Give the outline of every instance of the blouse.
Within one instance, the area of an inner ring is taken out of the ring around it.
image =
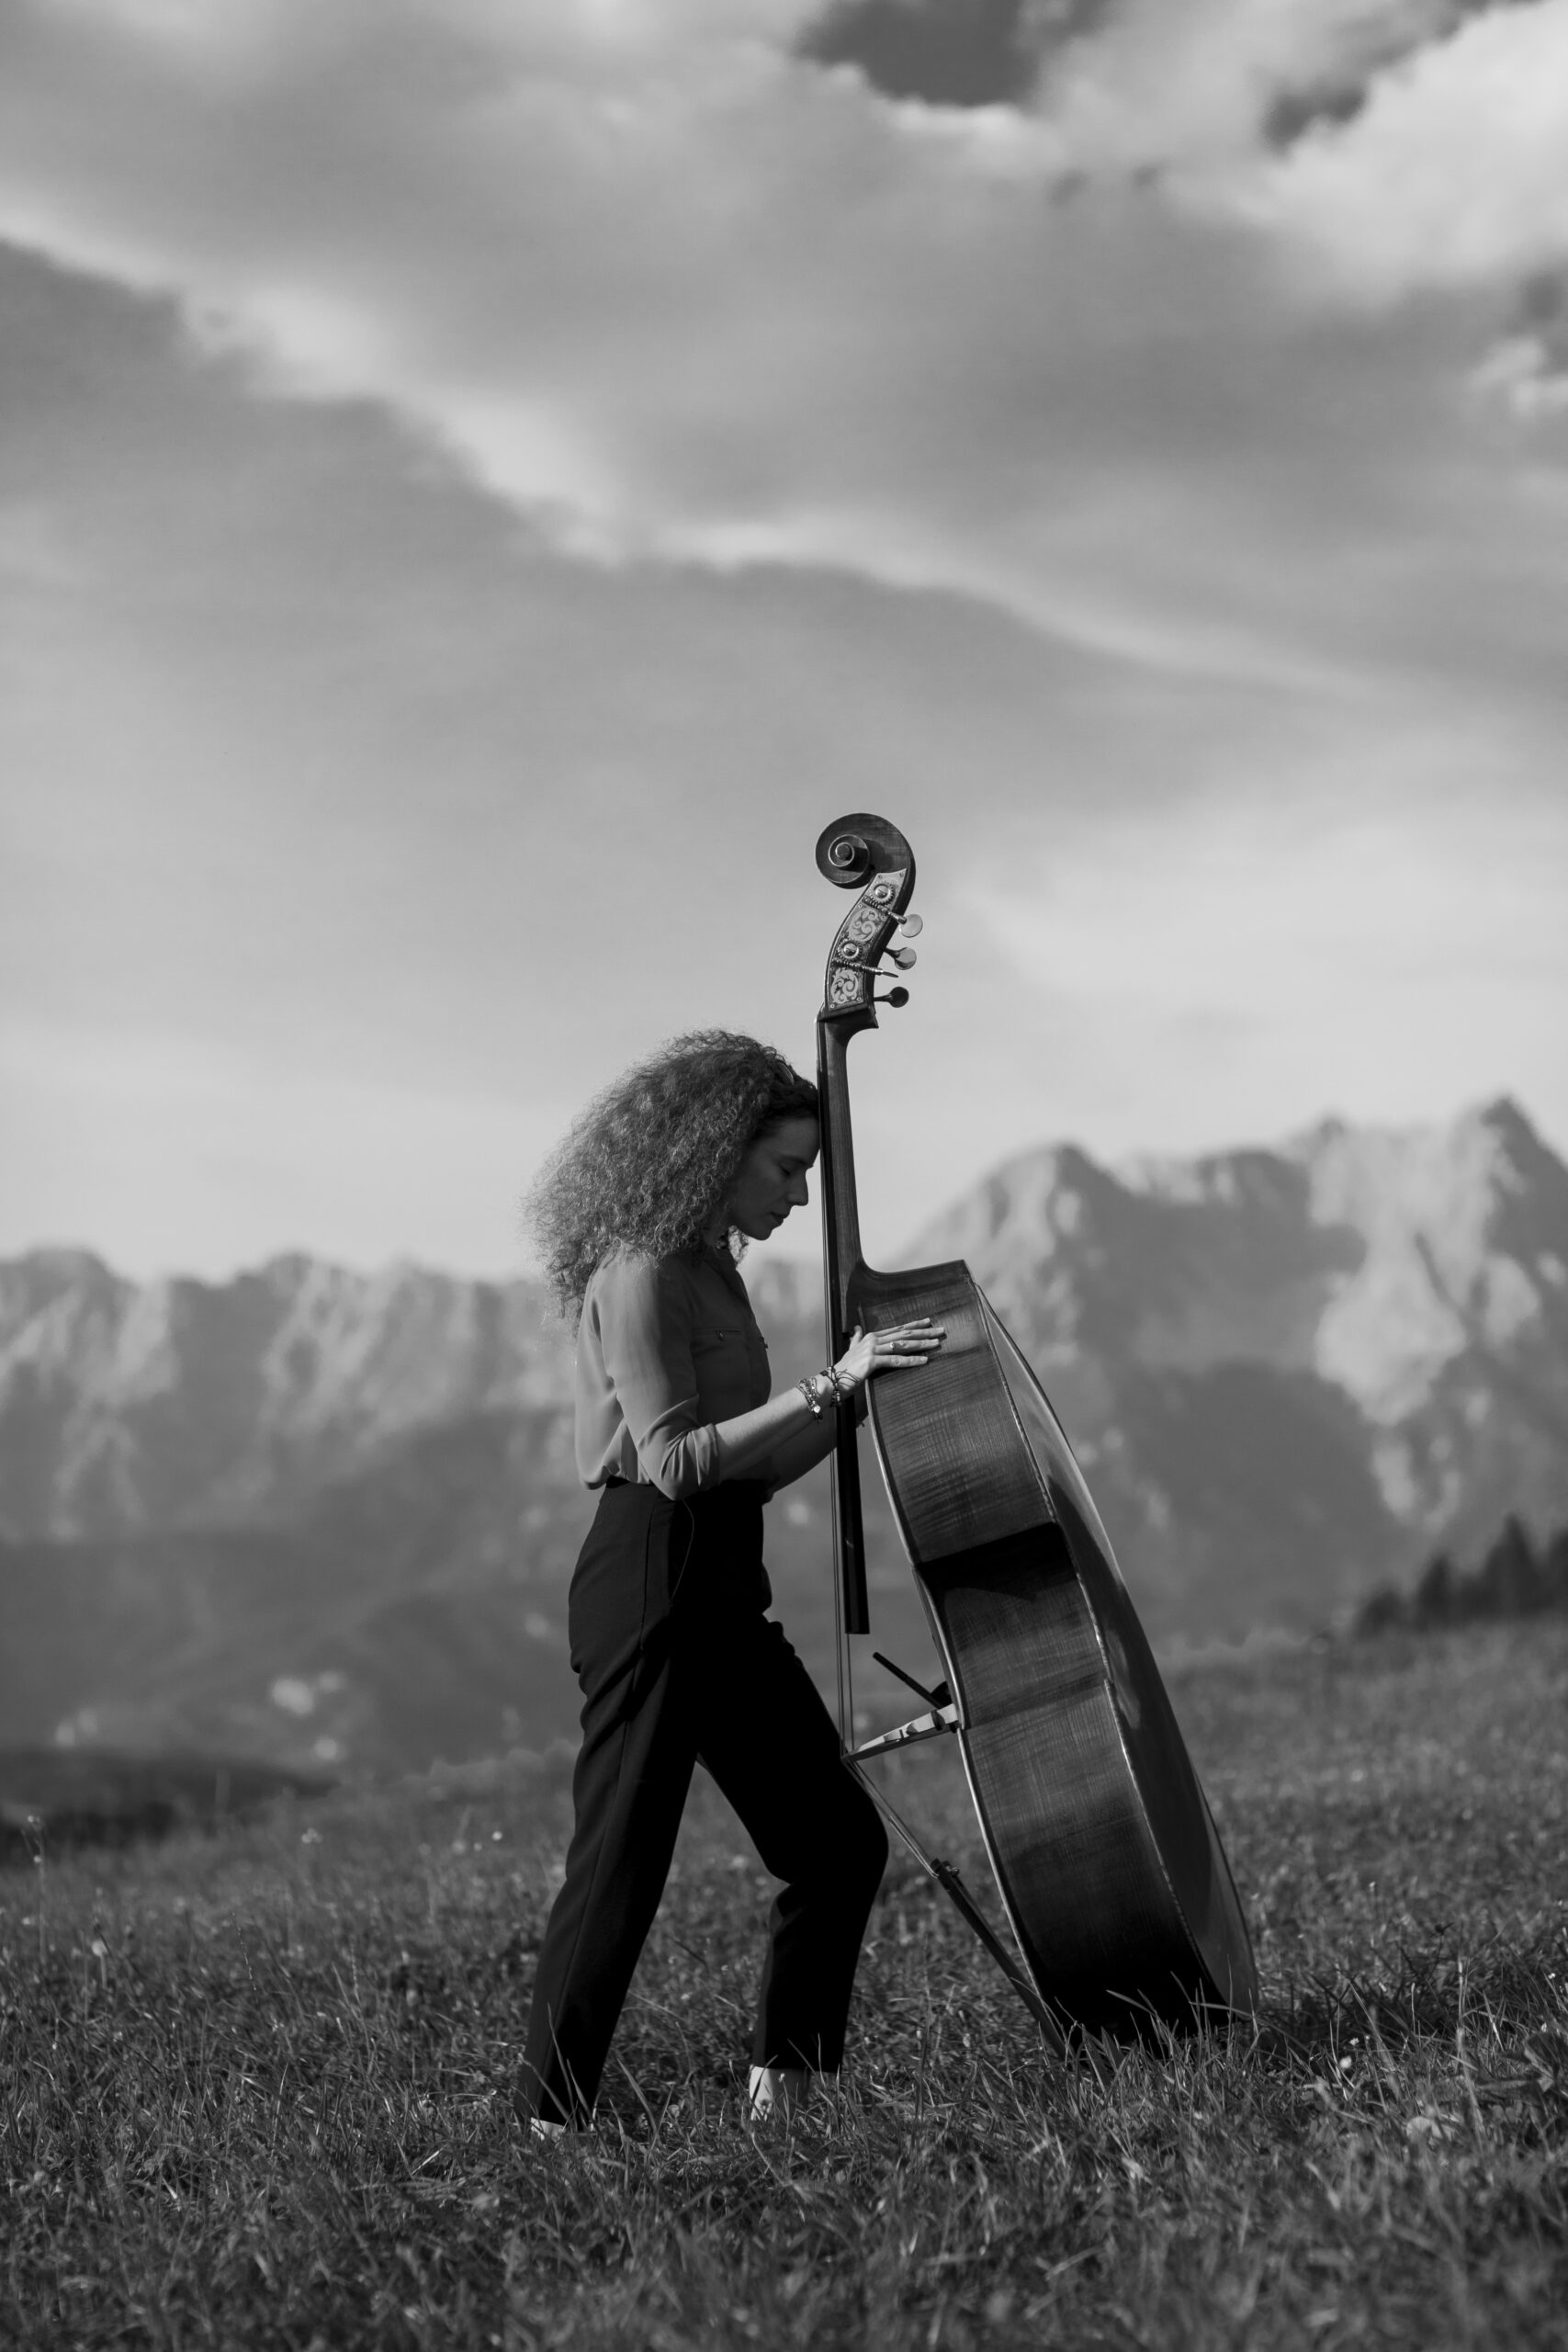
[[[755,1320],[744,1283],[728,1252],[704,1249],[655,1260],[619,1252],[598,1266],[587,1285],[578,1335],[576,1361],[576,1453],[580,1476],[591,1489],[613,1478],[654,1485],[671,1499],[684,1498],[721,1482],[716,1425],[766,1403],[772,1388],[767,1347]]]

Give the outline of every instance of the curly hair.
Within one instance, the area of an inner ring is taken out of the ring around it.
[[[680,1036],[621,1075],[591,1102],[550,1156],[525,1200],[525,1214],[565,1317],[575,1324],[589,1279],[599,1263],[617,1248],[658,1258],[694,1247],[733,1182],[749,1146],[767,1128],[787,1119],[818,1116],[817,1088],[772,1046],[743,1035],[713,1028]]]

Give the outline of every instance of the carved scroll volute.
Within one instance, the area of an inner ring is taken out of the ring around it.
[[[829,956],[820,1017],[851,1033],[877,1023],[874,1002],[876,968],[909,904],[915,879],[914,857],[905,838],[883,818],[855,813],[825,829],[817,844],[818,868],[838,888],[858,890],[857,899],[839,927]]]

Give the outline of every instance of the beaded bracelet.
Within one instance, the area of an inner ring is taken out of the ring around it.
[[[795,1384],[814,1417],[819,1419],[822,1416],[823,1408],[812,1381],[805,1377]]]

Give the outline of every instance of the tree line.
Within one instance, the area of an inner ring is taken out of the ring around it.
[[[1468,1572],[1456,1567],[1448,1553],[1440,1552],[1430,1560],[1413,1589],[1404,1593],[1389,1585],[1375,1591],[1363,1605],[1357,1619],[1357,1632],[1368,1634],[1393,1628],[1424,1630],[1472,1622],[1519,1618],[1552,1611],[1568,1611],[1568,1526],[1536,1542],[1520,1518],[1511,1513],[1477,1566]]]

